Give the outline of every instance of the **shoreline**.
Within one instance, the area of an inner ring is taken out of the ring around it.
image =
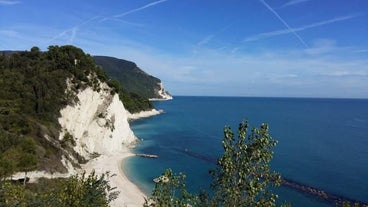
[[[64,173],[56,173],[52,174],[44,171],[32,171],[27,173],[27,177],[29,177],[31,182],[36,182],[40,178],[47,178],[51,179],[53,178],[64,177],[64,178],[83,173],[84,171],[89,175],[93,170],[98,177],[105,173],[109,172],[110,177],[106,179],[109,181],[111,187],[115,187],[116,191],[120,192],[117,198],[110,203],[110,207],[142,207],[144,203],[147,196],[139,187],[139,186],[132,182],[125,173],[123,168],[125,162],[128,157],[136,156],[132,151],[132,149],[126,146],[123,146],[123,150],[114,154],[103,154],[95,158],[90,160],[85,164],[81,165],[81,169],[73,169],[72,172]],[[24,179],[24,172],[18,172],[11,177],[14,179]]]
[[[96,175],[100,175],[106,172],[109,172],[111,177],[108,179],[110,183],[111,187],[116,187],[116,191],[120,192],[117,198],[110,203],[110,207],[118,207],[122,206],[127,207],[142,207],[147,196],[141,189],[128,178],[123,169],[123,166],[126,159],[130,157],[135,156],[131,151],[131,149],[126,148],[126,151],[121,152],[113,155],[102,155],[94,159],[83,165],[82,169],[89,173],[95,170]]]

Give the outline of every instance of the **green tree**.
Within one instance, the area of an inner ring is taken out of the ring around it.
[[[36,145],[35,141],[31,138],[29,137],[25,137],[19,145],[20,151],[21,152],[18,160],[17,161],[17,168],[25,173],[24,181],[24,185],[26,184],[27,174],[27,172],[37,169],[38,165],[38,160],[36,150]]]
[[[1,157],[0,160],[0,182],[4,180],[13,174],[15,170],[15,166],[13,162],[6,158],[5,157]]]
[[[20,159],[18,161],[17,165],[18,169],[24,172],[25,173],[25,177],[24,178],[23,184],[26,185],[27,177],[27,173],[30,171],[37,169],[38,164],[38,160],[36,155],[28,153],[23,153],[20,155]]]
[[[6,150],[2,155],[2,159],[5,163],[6,162],[8,161],[12,163],[10,168],[3,168],[3,170],[7,170],[4,173],[4,175],[9,174],[10,176],[15,172],[17,172],[18,168],[18,161],[20,160],[21,154],[20,150],[19,149],[15,147],[12,147]],[[7,171],[8,170],[10,171]]]
[[[0,206],[15,207],[88,207],[108,207],[110,202],[116,198],[119,192],[115,191],[115,188],[111,187],[108,180],[111,176],[108,173],[98,176],[93,172],[88,175],[84,173],[80,175],[76,175],[69,178],[47,179],[42,179],[37,183],[33,183],[26,186],[19,184],[6,181],[4,182],[0,182]]]
[[[214,191],[214,197],[212,201],[215,206],[226,206],[230,207],[249,206],[275,206],[277,196],[270,191],[270,186],[279,186],[281,182],[281,176],[275,172],[271,172],[269,164],[273,156],[272,148],[278,143],[269,134],[269,128],[267,124],[261,124],[260,128],[253,128],[248,136],[248,121],[243,121],[238,128],[238,135],[236,138],[230,127],[225,127],[224,132],[224,137],[222,144],[224,151],[223,155],[217,160],[217,170],[210,172],[213,176],[213,182],[211,186]]]
[[[223,155],[217,160],[217,169],[210,171],[213,178],[211,186],[213,190],[213,196],[209,195],[202,190],[198,196],[191,196],[185,189],[185,175],[181,174],[175,176],[170,169],[164,173],[156,184],[151,198],[147,200],[145,206],[188,206],[188,204],[192,206],[213,206],[236,207],[261,206],[263,207],[276,206],[277,195],[272,193],[271,186],[279,186],[281,182],[281,175],[270,171],[270,162],[273,156],[272,148],[278,143],[269,134],[269,128],[267,124],[263,124],[258,128],[253,128],[248,136],[248,122],[244,121],[239,124],[238,135],[236,138],[230,127],[225,127],[222,144],[224,151]],[[182,192],[176,195],[176,191]]]
[[[185,175],[181,173],[177,175],[173,173],[171,169],[167,169],[161,176],[155,179],[155,186],[152,193],[152,197],[145,202],[144,206],[146,207],[179,206],[197,206],[198,202],[198,198],[188,192],[185,188],[186,185],[185,180]]]
[[[118,191],[115,191],[115,188],[111,187],[108,180],[111,176],[107,173],[100,176],[97,176],[94,171],[87,176],[84,172],[81,176],[77,175],[68,179],[66,183],[61,186],[61,191],[57,193],[60,201],[63,205],[61,206],[86,207],[84,206],[95,207],[107,207],[112,200],[116,199],[119,193]]]

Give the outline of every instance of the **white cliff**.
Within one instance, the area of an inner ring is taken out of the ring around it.
[[[59,137],[61,141],[67,136],[72,138],[75,144],[73,150],[89,162],[76,168],[77,158],[63,148],[64,154],[61,161],[68,171],[67,173],[51,173],[43,171],[35,171],[26,173],[31,182],[35,182],[38,178],[45,177],[49,178],[66,177],[84,172],[90,173],[94,170],[97,175],[101,175],[107,172],[114,176],[109,179],[111,187],[115,187],[120,193],[118,197],[110,203],[110,206],[115,207],[125,206],[130,207],[136,207],[143,206],[145,195],[140,189],[127,178],[122,169],[122,165],[123,159],[135,155],[129,151],[130,146],[138,140],[129,126],[128,120],[140,118],[159,114],[161,111],[153,110],[136,114],[130,114],[124,107],[117,94],[111,95],[110,93],[111,89],[104,83],[99,83],[99,92],[90,87],[84,89],[79,91],[75,94],[79,100],[76,103],[68,105],[64,108],[60,110],[60,116],[58,120],[61,127],[61,131]],[[15,179],[23,178],[25,173],[19,172],[12,176]],[[68,80],[68,87],[67,91],[71,92],[71,81]],[[51,139],[46,136],[45,139]]]
[[[89,159],[92,154],[103,154],[107,155],[122,151],[129,145],[136,141],[136,138],[129,126],[128,119],[128,113],[125,109],[117,94],[113,95],[110,94],[110,90],[105,83],[99,85],[103,89],[98,92],[89,87],[79,92],[77,95],[79,101],[73,105],[69,105],[60,111],[61,117],[58,119],[62,129],[59,139],[62,140],[67,133],[71,135],[74,139],[76,144],[73,149],[84,158]]]
[[[130,128],[128,121],[128,116],[132,116],[124,107],[117,94],[111,96],[110,90],[105,83],[99,85],[103,89],[98,92],[89,87],[81,91],[77,95],[79,101],[73,105],[69,105],[60,111],[61,117],[58,119],[62,129],[59,139],[62,140],[67,132],[75,139],[74,150],[83,157],[90,160],[85,164],[81,166],[79,172],[84,171],[88,173],[95,171],[98,176],[109,171],[111,175],[117,175],[109,179],[111,186],[116,188],[120,193],[118,197],[110,203],[110,206],[115,207],[125,206],[130,207],[136,207],[143,206],[145,195],[141,190],[128,179],[122,170],[122,160],[133,155],[129,150],[129,146],[138,140]],[[100,155],[96,158],[93,158],[96,154]]]

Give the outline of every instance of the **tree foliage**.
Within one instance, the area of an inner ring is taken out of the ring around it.
[[[152,197],[145,202],[144,206],[149,207],[173,206],[196,206],[199,202],[197,197],[189,193],[185,188],[186,185],[185,180],[185,175],[181,173],[177,175],[173,173],[171,169],[167,169],[161,176],[155,179],[156,183],[152,193]]]
[[[279,186],[281,182],[281,178],[279,174],[270,171],[270,162],[273,156],[272,148],[278,143],[269,135],[269,128],[267,124],[263,124],[258,128],[253,128],[248,136],[248,122],[244,121],[238,126],[238,135],[236,138],[230,127],[225,127],[224,132],[224,137],[222,144],[224,151],[223,155],[218,160],[217,165],[217,169],[211,173],[213,177],[212,187],[215,191],[213,201],[218,206],[275,206],[277,195],[273,194],[270,189],[270,185]]]
[[[84,172],[81,176],[74,176],[68,179],[64,185],[64,189],[58,192],[59,198],[62,204],[66,206],[83,207],[87,206],[94,207],[107,207],[112,200],[116,199],[118,193],[115,189],[110,186],[108,181],[105,179],[109,177],[109,173],[105,174],[99,177],[97,177],[93,171],[90,175],[86,176]]]
[[[0,183],[0,206],[15,207],[51,207],[49,206],[58,207],[107,207],[112,200],[116,199],[119,192],[115,191],[115,188],[111,187],[108,180],[111,177],[108,173],[98,176],[93,172],[87,176],[85,173],[64,179],[51,179],[53,180],[43,179],[36,184],[32,184],[25,186],[8,182],[4,182]]]
[[[271,188],[279,186],[281,182],[281,176],[277,173],[270,171],[270,162],[273,156],[273,147],[278,143],[269,135],[269,128],[267,124],[263,124],[258,128],[253,128],[248,134],[248,122],[245,121],[239,124],[237,137],[229,126],[224,128],[224,136],[222,144],[224,150],[223,155],[217,160],[217,169],[210,171],[213,179],[211,186],[213,192],[208,194],[202,190],[198,196],[190,196],[188,201],[187,197],[179,197],[182,195],[186,195],[187,191],[185,189],[184,180],[185,176],[182,174],[178,177],[173,176],[171,170],[167,170],[162,176],[167,177],[170,182],[174,178],[174,183],[166,182],[160,182],[156,184],[151,197],[148,201],[152,201],[152,206],[188,206],[188,204],[192,206],[209,206],[240,207],[256,206],[263,207],[276,206],[277,195],[272,193]],[[177,190],[184,193],[177,195],[173,193]]]
[[[124,90],[130,93],[133,93],[142,98],[160,98],[155,91],[160,89],[158,84],[162,81],[161,80],[146,73],[139,68],[135,63],[121,59],[111,57],[103,56],[94,56],[96,64],[102,66],[106,72],[108,74],[112,77],[116,78],[121,84],[123,86]]]

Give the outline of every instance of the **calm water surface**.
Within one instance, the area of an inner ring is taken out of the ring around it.
[[[175,97],[173,101],[155,102],[156,108],[165,110],[164,114],[131,123],[133,131],[142,141],[135,151],[141,153],[155,154],[159,155],[159,159],[146,159],[138,157],[130,158],[126,163],[125,169],[130,179],[149,195],[153,187],[152,179],[158,176],[167,168],[171,168],[176,172],[184,172],[187,176],[188,187],[193,192],[198,192],[200,188],[208,190],[211,180],[207,170],[216,168],[213,162],[222,153],[221,142],[223,134],[222,130],[225,125],[230,125],[234,130],[244,118],[249,120],[251,126],[258,126],[263,122],[269,123],[271,135],[280,142],[275,149],[274,159],[272,163],[272,169],[281,173],[283,177],[336,194],[368,203],[368,100],[350,99],[312,99],[290,98],[246,98],[212,97]],[[330,206],[319,201],[314,198],[286,187],[277,190],[281,201],[288,201],[294,206]]]

